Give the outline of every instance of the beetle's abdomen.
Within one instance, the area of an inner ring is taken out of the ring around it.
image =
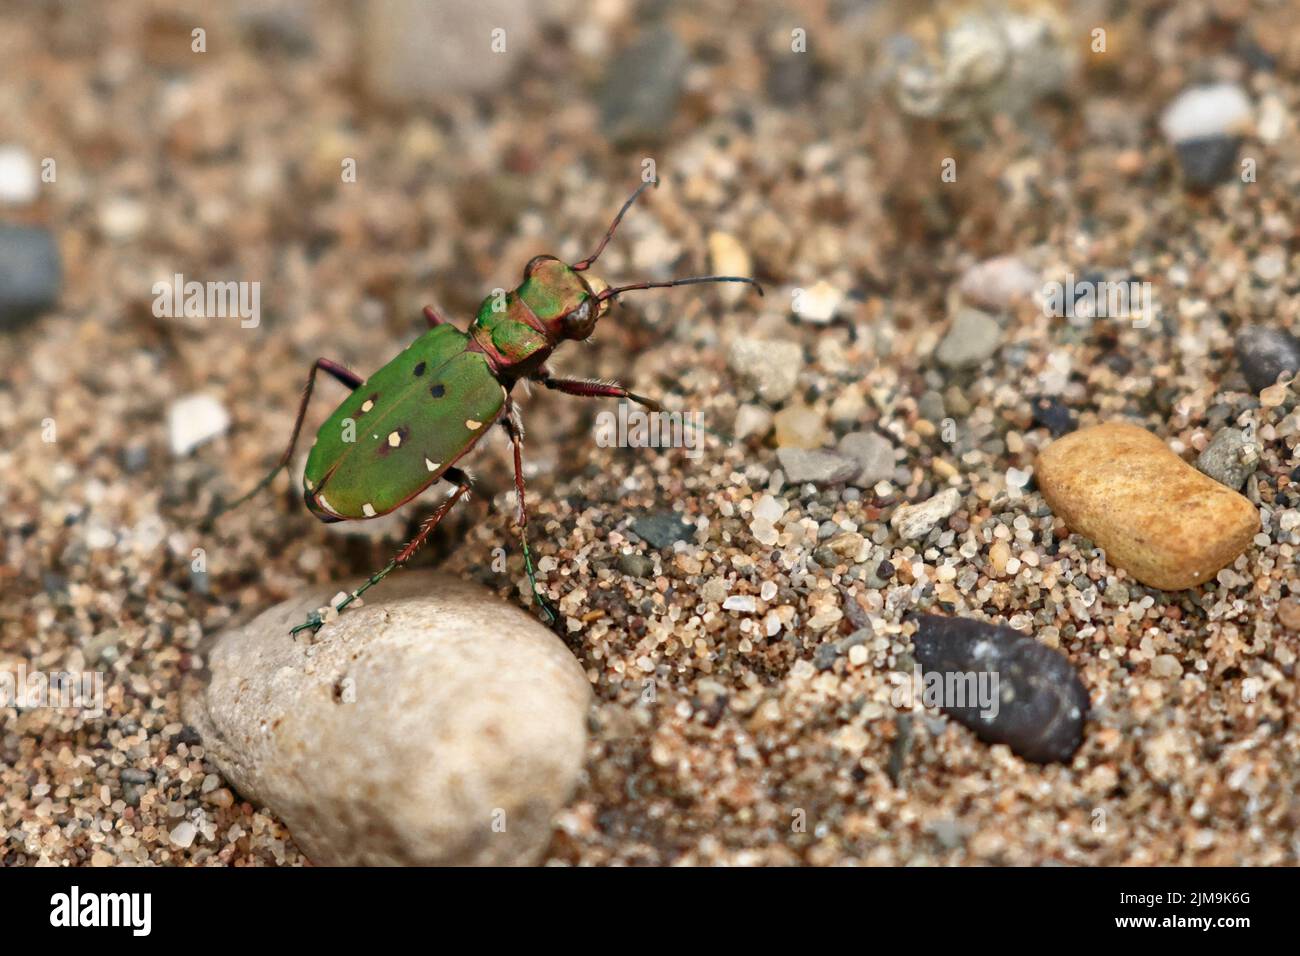
[[[323,520],[345,520],[372,517],[390,512],[422,491],[477,441],[502,412],[506,394],[481,353],[467,350],[469,337],[452,326],[444,324],[429,331],[353,391],[319,429],[304,472],[304,490],[309,509]]]

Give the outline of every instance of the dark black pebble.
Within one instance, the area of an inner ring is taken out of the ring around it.
[[[1300,340],[1283,330],[1258,326],[1247,326],[1236,335],[1235,345],[1238,361],[1251,391],[1258,392],[1275,383],[1279,375],[1285,372],[1292,374],[1300,370]]]
[[[0,225],[0,328],[13,327],[53,307],[59,299],[62,277],[58,246],[50,232],[44,228],[12,225]]]
[[[1176,144],[1175,149],[1182,172],[1184,186],[1189,189],[1199,191],[1209,190],[1235,175],[1239,138],[1222,134],[1188,139]]]
[[[673,512],[660,512],[640,516],[632,522],[632,530],[637,536],[656,549],[666,548],[678,541],[690,540],[694,534],[695,528]]]
[[[1070,409],[1054,398],[1040,398],[1033,403],[1032,418],[1035,423],[1047,428],[1054,437],[1058,437],[1075,429],[1075,419]]]
[[[999,705],[995,716],[983,717],[977,700],[968,707],[943,707],[943,711],[988,743],[1004,743],[1025,760],[1041,763],[1069,760],[1081,742],[1083,727],[1089,708],[1089,697],[1075,670],[1064,655],[1011,628],[969,619],[928,615],[916,615],[917,630],[913,640],[915,657],[923,673],[960,674],[987,672],[998,674]]]

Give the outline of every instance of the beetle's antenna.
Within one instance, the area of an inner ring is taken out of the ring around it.
[[[761,286],[754,278],[735,276],[717,276],[710,275],[683,278],[658,282],[641,282],[619,287],[605,289],[594,297],[599,302],[611,299],[623,292],[659,288],[667,288],[684,285],[709,283],[732,282],[746,283],[754,287],[760,296],[764,294]]]
[[[645,189],[652,185],[659,186],[656,178],[642,183],[626,201],[612,222],[596,250],[587,258],[571,266],[574,271],[583,272],[594,263],[612,238],[614,232],[629,209]]]

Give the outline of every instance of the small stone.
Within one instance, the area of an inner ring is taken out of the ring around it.
[[[889,440],[874,432],[860,431],[847,434],[839,441],[837,449],[841,454],[854,459],[858,466],[858,473],[851,479],[851,483],[858,488],[870,488],[880,481],[889,479],[893,473],[895,465],[894,446]]]
[[[109,867],[114,865],[114,856],[103,849],[97,849],[92,853],[91,860],[92,867]]]
[[[668,26],[659,26],[641,32],[632,45],[611,58],[604,88],[600,95],[601,127],[604,136],[618,146],[647,141],[661,141],[669,135],[689,60],[688,50]]]
[[[961,492],[955,488],[948,488],[919,504],[898,506],[890,520],[890,524],[904,540],[913,541],[923,539],[934,527],[957,511],[962,501]]]
[[[1032,403],[1032,418],[1035,423],[1047,428],[1055,438],[1074,430],[1075,420],[1072,411],[1055,398],[1040,398]]]
[[[1256,326],[1247,326],[1238,333],[1235,342],[1237,358],[1251,391],[1258,393],[1267,387],[1275,384],[1281,375],[1294,375],[1300,371],[1300,340],[1285,330]]]
[[[1198,470],[1234,490],[1240,490],[1250,475],[1254,473],[1259,463],[1259,448],[1253,443],[1247,441],[1244,433],[1239,429],[1228,427],[1218,431],[1197,458],[1196,465]]]
[[[1130,591],[1126,585],[1122,582],[1116,582],[1107,586],[1103,594],[1104,600],[1113,607],[1120,608],[1126,606],[1131,599]]]
[[[813,663],[817,669],[823,671],[830,670],[841,652],[835,642],[827,642],[818,645],[814,651]]]
[[[751,259],[747,251],[737,238],[729,233],[717,231],[710,234],[708,242],[712,274],[728,276],[750,276],[752,271]],[[719,297],[725,302],[735,304],[746,292],[746,287],[737,283],[720,284],[717,290]]]
[[[809,482],[819,485],[831,485],[842,484],[855,476],[860,470],[858,465],[853,459],[829,450],[782,447],[777,452],[778,459],[789,481],[796,484]]]
[[[729,597],[723,602],[722,606],[724,610],[746,613],[755,613],[757,609],[756,601],[753,595],[734,595]]]
[[[1175,150],[1183,175],[1184,184],[1193,189],[1208,189],[1228,179],[1234,172],[1235,160],[1241,137],[1249,129],[1252,119],[1251,102],[1243,89],[1235,84],[1222,83],[1188,88],[1172,102],[1161,117],[1161,128]]]
[[[959,282],[958,289],[963,298],[973,305],[996,312],[1005,311],[1022,301],[1030,299],[1042,286],[1041,276],[1016,257],[1010,255],[988,259],[968,269]]]
[[[224,433],[230,425],[230,416],[223,405],[215,398],[205,394],[200,393],[190,395],[173,402],[169,409],[168,418],[169,442],[174,456],[182,457],[204,443]]]
[[[918,401],[918,410],[921,416],[926,420],[933,423],[940,423],[946,416],[946,411],[942,395],[934,391],[926,391]]]
[[[116,196],[105,199],[98,208],[98,223],[101,231],[109,240],[126,242],[138,237],[148,225],[149,215],[148,209],[143,202],[128,196]]]
[[[990,547],[989,558],[989,563],[994,574],[999,577],[1003,576],[1006,572],[1008,563],[1011,557],[1010,548],[1006,541],[998,540]]]
[[[733,435],[738,441],[752,436],[762,438],[771,430],[773,418],[772,412],[764,407],[751,404],[741,404],[738,408],[733,427]]]
[[[1300,598],[1294,597],[1288,597],[1278,602],[1277,611],[1277,618],[1284,628],[1292,632],[1300,632]]]
[[[754,518],[771,522],[775,522],[783,517],[788,507],[782,500],[770,495],[763,495],[756,504],[753,510]]]
[[[695,527],[682,519],[680,515],[674,512],[659,512],[639,516],[632,522],[631,530],[654,549],[662,549],[670,547],[677,542],[691,540],[695,532]]]
[[[1064,519],[1071,531],[1086,536],[1104,550],[1108,561],[1148,586],[1165,590],[1182,590],[1208,580],[1245,550],[1261,524],[1258,513],[1247,499],[1191,467],[1151,433],[1128,423],[1113,422],[1078,430],[1053,442],[1038,457],[1035,470],[1039,487],[1052,511]]]
[[[12,205],[25,205],[35,201],[39,191],[39,177],[36,164],[28,152],[21,147],[12,145],[0,146],[0,203]]]
[[[640,579],[647,579],[653,574],[654,564],[652,559],[639,553],[619,555],[619,569],[627,576]]]
[[[43,228],[0,224],[0,329],[15,326],[54,307],[58,302],[62,281],[62,269],[58,247],[52,235]]]
[[[730,350],[728,361],[732,371],[754,390],[761,399],[770,404],[778,404],[786,400],[794,391],[798,377],[804,366],[803,348],[797,343],[786,340],[765,340],[743,338],[735,340]]]
[[[1169,105],[1160,118],[1161,129],[1172,145],[1191,140],[1217,136],[1239,136],[1248,131],[1252,115],[1252,107],[1248,96],[1240,86],[1230,83],[1219,83],[1191,87],[1183,91]]]
[[[429,570],[404,570],[370,593],[366,607],[342,613],[311,640],[291,639],[287,633],[340,587],[333,584],[275,606],[245,625],[221,633],[206,656],[206,674],[193,674],[182,695],[182,714],[201,735],[206,757],[242,796],[279,816],[307,857],[319,865],[515,865],[535,862],[552,838],[552,819],[573,792],[583,765],[590,689],[582,668],[548,627],[478,585]]]
[[[956,370],[976,367],[996,353],[1000,345],[1001,327],[993,316],[973,308],[962,308],[957,313],[948,332],[940,343],[935,353],[937,359],[944,367]]]
[[[1068,761],[1080,745],[1090,699],[1072,664],[1064,655],[1011,628],[969,619],[920,615],[913,640],[914,654],[924,674],[939,674],[944,688],[941,710],[988,743],[1008,745],[1014,753],[1032,762]],[[948,699],[947,687],[972,689],[963,699]],[[990,699],[979,701],[980,674],[995,675],[984,679]]]
[[[169,839],[172,844],[182,849],[186,849],[192,845],[197,835],[197,830],[193,823],[184,820],[169,832]]]
[[[1232,178],[1236,171],[1235,161],[1241,141],[1237,137],[1213,136],[1187,140],[1177,144],[1175,150],[1185,186],[1192,190],[1208,190]]]
[[[380,102],[396,106],[439,102],[450,96],[487,92],[505,83],[539,31],[536,7],[520,0],[476,0],[472,3],[430,4],[420,0],[366,0],[356,5],[357,29],[363,50],[361,77],[367,93]],[[505,43],[504,49],[493,47],[494,40]]]
[[[796,403],[776,413],[773,418],[777,447],[784,449],[816,449],[822,447],[831,437],[821,413],[810,407],[800,403]]]
[[[1169,654],[1162,654],[1156,656],[1153,660],[1150,667],[1151,674],[1156,677],[1166,679],[1180,677],[1182,673],[1182,666],[1177,657]]]
[[[828,324],[833,320],[844,298],[843,293],[826,281],[820,281],[805,289],[797,290],[793,298],[793,312],[799,319],[816,324]]]

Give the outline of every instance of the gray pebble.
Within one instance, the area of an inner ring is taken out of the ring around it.
[[[894,470],[894,447],[889,440],[873,432],[861,431],[847,434],[839,441],[837,446],[839,453],[855,460],[859,470],[852,480],[852,484],[860,488],[869,488],[877,483],[890,477]]]
[[[58,301],[62,280],[61,262],[58,247],[51,233],[43,228],[26,226],[0,225],[0,329],[14,327],[53,307]]]
[[[1300,370],[1300,340],[1284,330],[1259,326],[1248,326],[1240,331],[1236,337],[1235,344],[1237,358],[1250,389],[1256,393],[1275,383],[1280,374],[1294,374]]]
[[[1256,445],[1248,441],[1240,429],[1228,427],[1219,430],[1195,461],[1198,470],[1234,490],[1240,489],[1259,464],[1259,453]]]
[[[850,457],[827,450],[791,448],[780,448],[777,453],[778,459],[789,481],[798,484],[809,482],[818,485],[842,484],[855,476],[860,470],[858,463]]]
[[[675,512],[657,512],[637,517],[633,522],[631,530],[639,537],[653,548],[660,549],[667,548],[679,541],[691,540],[695,531],[694,526],[686,522]]]
[[[654,564],[652,559],[642,554],[632,553],[619,556],[618,564],[620,571],[630,577],[641,579],[649,578],[653,572]]]
[[[976,367],[995,353],[1000,346],[1001,328],[996,319],[987,313],[971,308],[962,308],[957,313],[948,332],[940,343],[935,353],[938,362],[946,368],[957,370]]]
[[[659,26],[642,33],[633,44],[609,60],[609,71],[600,99],[602,130],[617,145],[663,139],[671,127],[689,57],[685,47],[669,27]]]

